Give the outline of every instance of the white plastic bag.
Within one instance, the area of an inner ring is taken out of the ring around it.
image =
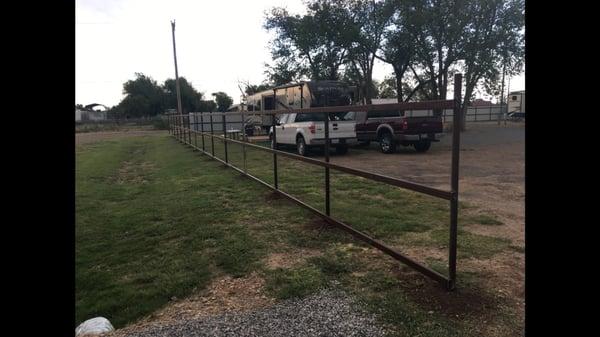
[[[98,335],[104,333],[110,332],[114,330],[114,328],[111,324],[106,318],[102,317],[97,317],[85,321],[78,326],[75,331],[77,337],[89,335]]]

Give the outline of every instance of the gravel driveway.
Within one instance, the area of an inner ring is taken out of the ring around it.
[[[376,323],[373,316],[359,309],[351,298],[339,290],[324,290],[319,293],[299,300],[287,300],[266,308],[242,313],[236,313],[232,312],[193,320],[182,320],[174,324],[157,324],[132,331],[120,330],[110,335],[110,337],[150,337],[183,336],[234,336],[239,337],[262,336],[266,337],[273,336],[308,337],[326,336],[330,337],[339,336],[385,336],[385,330]]]

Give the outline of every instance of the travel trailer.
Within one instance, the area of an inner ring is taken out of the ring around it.
[[[520,112],[525,113],[525,92],[523,89],[522,91],[518,91],[510,92],[508,98],[508,113],[516,112]]]

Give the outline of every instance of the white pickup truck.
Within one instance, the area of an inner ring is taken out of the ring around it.
[[[277,149],[284,145],[290,146],[291,145],[295,146],[298,154],[305,157],[312,147],[323,147],[325,143],[324,122],[324,113],[307,113],[303,114],[291,113],[281,115],[276,126],[276,145],[273,139],[273,131],[272,126],[269,132],[269,136],[272,148]],[[336,149],[336,153],[341,154],[347,153],[348,145],[357,143],[357,139],[355,129],[355,112],[348,112],[346,113],[330,113],[329,130],[330,145]]]

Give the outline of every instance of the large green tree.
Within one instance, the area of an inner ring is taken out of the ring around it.
[[[286,9],[280,8],[273,8],[267,16],[264,26],[267,30],[275,32],[275,37],[271,43],[271,50],[272,56],[276,63],[275,67],[280,69],[284,67],[289,70],[298,74],[305,74],[314,80],[338,80],[340,67],[348,61],[348,56],[353,40],[354,14],[350,8],[350,2],[346,0],[307,0],[307,15],[290,15]]]
[[[404,26],[414,44],[414,67],[419,67],[425,71],[426,79],[417,78],[420,83],[431,80],[433,99],[446,99],[451,67],[460,59],[469,21],[473,19],[468,15],[469,4],[475,1],[487,1],[485,0],[404,0],[397,3],[405,18]]]
[[[118,105],[110,109],[111,115],[122,117],[135,117],[154,116],[162,113],[167,109],[177,109],[176,86],[174,79],[167,79],[162,86],[150,77],[141,73],[135,73],[135,79],[126,81],[123,86],[123,94],[126,95]],[[185,113],[212,108],[210,104],[202,103],[203,94],[195,89],[184,77],[179,77],[183,113]]]
[[[217,106],[217,110],[221,112],[223,112],[227,111],[232,104],[233,103],[233,99],[225,93],[223,92],[217,92],[212,94],[215,98],[215,99]]]
[[[360,89],[366,103],[371,105],[371,99],[378,95],[373,91],[378,87],[373,82],[372,75],[377,53],[381,46],[384,39],[384,32],[389,25],[395,13],[395,9],[392,1],[352,1],[350,7],[354,20],[352,29],[347,29],[349,38],[353,41],[353,46],[350,50],[348,57],[350,70],[358,80],[356,84]]]
[[[126,81],[123,85],[123,94],[126,95],[120,103],[114,108],[114,112],[124,117],[133,117],[154,116],[162,113],[164,109],[163,98],[163,90],[152,78],[141,73],[135,73],[136,79]]]
[[[182,109],[184,114],[191,112],[198,111],[200,106],[200,102],[203,98],[203,93],[199,92],[183,77],[179,77]],[[164,98],[165,107],[168,109],[177,109],[177,105],[176,84],[175,79],[167,79],[163,85],[165,95]]]
[[[509,75],[516,75],[522,71],[524,55],[524,38],[523,34],[524,20],[524,0],[491,0],[483,1],[472,1],[469,13],[473,21],[469,23],[462,54],[462,62],[459,66],[460,70],[464,72],[465,92],[462,104],[464,110],[468,106],[477,86],[482,85],[489,92],[496,91],[498,83],[505,73]],[[466,125],[466,119],[463,120],[462,130]]]

